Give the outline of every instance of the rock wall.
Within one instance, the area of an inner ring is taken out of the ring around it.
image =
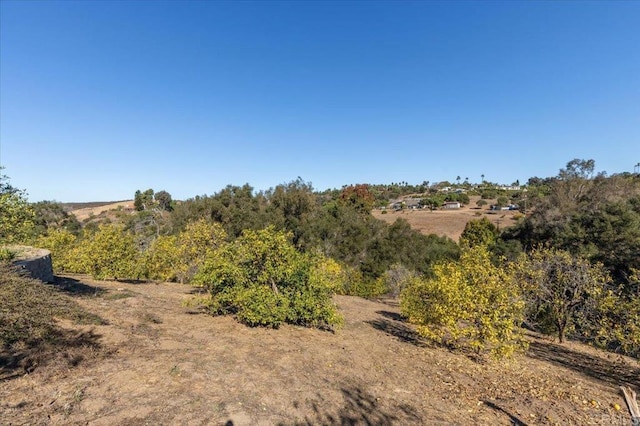
[[[48,250],[40,249],[35,249],[34,253],[28,258],[15,261],[14,264],[20,268],[29,272],[32,277],[36,279],[39,279],[44,282],[50,283],[54,282],[54,277],[52,265],[51,254]]]

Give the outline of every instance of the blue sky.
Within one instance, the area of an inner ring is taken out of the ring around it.
[[[640,160],[640,2],[464,2],[359,2],[69,1],[0,1],[0,161],[14,186],[28,190],[30,200],[85,201],[131,199],[136,189],[168,190],[177,200],[216,192],[228,184],[249,184],[260,191],[301,177],[320,190],[355,183],[432,182],[465,178],[507,183],[554,175],[572,158],[595,159],[597,170],[612,173],[631,171]]]

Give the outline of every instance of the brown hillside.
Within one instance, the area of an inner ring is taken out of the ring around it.
[[[94,206],[89,207],[85,207],[71,211],[76,217],[81,222],[90,217],[99,215],[101,213],[112,210],[117,210],[118,208],[127,209],[133,209],[134,200],[128,200],[107,204],[102,204]]]
[[[441,236],[446,236],[457,242],[468,221],[478,220],[483,217],[487,218],[500,229],[511,226],[515,223],[515,219],[522,214],[517,211],[490,211],[487,206],[480,208],[476,207],[476,201],[480,198],[476,196],[471,198],[470,206],[463,206],[462,208],[454,210],[442,210],[429,211],[428,209],[393,211],[389,209],[384,215],[381,210],[374,210],[372,213],[374,217],[392,223],[399,218],[407,220],[411,227],[426,235],[431,234],[435,234]],[[495,200],[487,200],[490,204],[495,202]]]
[[[638,389],[640,385],[638,362],[574,343],[560,344],[530,335],[530,351],[508,363],[476,362],[462,354],[431,346],[416,336],[413,328],[401,320],[396,301],[370,301],[355,297],[335,298],[347,322],[337,333],[288,326],[276,330],[243,326],[230,317],[211,317],[181,306],[192,295],[191,287],[174,284],[129,284],[117,282],[98,282],[79,277],[68,277],[57,283],[84,307],[107,321],[104,325],[80,326],[61,322],[69,336],[77,336],[78,343],[57,353],[56,362],[37,364],[24,359],[45,359],[41,353],[30,355],[28,347],[16,348],[23,360],[19,367],[9,361],[13,355],[5,348],[0,355],[0,418],[3,424],[96,425],[316,425],[585,425],[629,424],[629,418],[617,385],[625,382]]]

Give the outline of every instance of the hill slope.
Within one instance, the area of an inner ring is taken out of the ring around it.
[[[373,217],[392,223],[399,218],[405,219],[413,229],[415,229],[424,234],[435,234],[441,236],[446,236],[457,242],[465,227],[467,222],[485,217],[500,229],[511,226],[515,223],[515,219],[522,214],[517,211],[490,211],[486,206],[482,208],[464,206],[459,209],[430,211],[426,209],[397,211],[389,210],[384,215],[380,209],[372,211]],[[471,206],[475,206],[475,202],[480,197],[472,197]]]
[[[136,284],[101,282],[69,277],[58,283],[82,305],[109,322],[105,325],[91,326],[61,325],[82,335],[90,334],[101,348],[89,347],[86,353],[67,365],[39,366],[32,374],[10,378],[15,372],[0,374],[0,419],[9,424],[75,424],[118,425],[159,424],[207,424],[260,425],[283,424],[427,424],[431,425],[590,424],[616,424],[629,419],[617,387],[623,381],[640,388],[640,370],[636,361],[606,354],[575,343],[560,345],[532,335],[530,353],[506,364],[474,362],[465,355],[431,347],[417,337],[412,328],[400,320],[396,301],[370,301],[355,297],[340,297],[336,300],[346,319],[345,328],[335,333],[289,326],[276,330],[242,326],[229,317],[210,317],[181,306],[181,302],[191,297],[192,288],[175,284]],[[614,403],[624,406],[622,412],[611,408]]]
[[[102,203],[98,202],[94,203],[78,203],[78,205],[82,205],[83,207],[74,209],[69,211],[75,215],[77,219],[81,222],[90,217],[99,215],[100,213],[105,212],[111,210],[117,210],[118,208],[129,209],[133,209],[134,200],[125,200],[125,201]],[[89,204],[86,207],[85,204]]]

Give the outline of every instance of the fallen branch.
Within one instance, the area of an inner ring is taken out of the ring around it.
[[[621,386],[625,399],[627,405],[632,418],[632,426],[640,426],[640,409],[637,402],[636,397],[636,392],[630,388],[626,386]]]

